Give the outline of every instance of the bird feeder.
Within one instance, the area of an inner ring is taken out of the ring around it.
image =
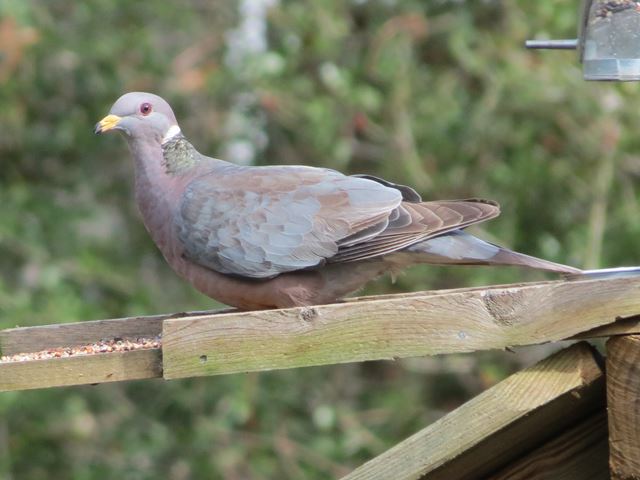
[[[533,49],[578,49],[585,80],[640,81],[640,1],[630,0],[587,0],[582,5],[579,27],[579,38],[566,40],[528,40],[525,47]]]

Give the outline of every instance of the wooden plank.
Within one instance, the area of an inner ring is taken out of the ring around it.
[[[200,316],[204,314],[214,314],[230,310],[218,310],[216,311],[176,313],[150,316],[142,316],[114,319],[24,327],[0,330],[0,352],[4,355],[32,352],[60,347],[67,347],[92,343],[103,339],[120,338],[154,337],[162,333],[162,321],[169,318],[184,318],[192,316]]]
[[[623,336],[610,339],[607,343],[607,395],[609,418],[610,466],[613,480],[640,479],[640,336]]]
[[[0,392],[5,391],[87,384],[162,377],[161,353],[159,349],[150,349],[124,352],[106,353],[40,360],[0,363]]]
[[[465,287],[446,289],[388,294],[384,294],[373,296],[359,296],[347,298],[337,303],[346,303],[367,301],[376,300],[392,300],[409,299],[417,297],[439,295],[455,293],[465,293],[482,291],[490,289],[515,288],[546,285],[555,284],[559,282],[558,280],[548,280],[536,282],[524,282],[516,283],[485,286]]]
[[[166,319],[188,318],[206,315],[216,315],[235,312],[233,309],[219,309],[208,311],[197,311],[113,319],[12,328],[0,330],[0,353],[7,355],[89,343],[105,338],[128,337],[154,337],[162,332],[162,322]],[[582,339],[634,333],[640,333],[640,317],[627,318],[577,335],[573,339]],[[456,293],[482,292],[488,287],[463,288],[365,297],[346,298],[343,303],[366,302],[384,300],[398,300]],[[496,286],[492,288],[519,288],[517,287],[548,285],[557,282],[537,282]]]
[[[604,325],[584,332],[574,336],[572,339],[583,339],[609,337],[611,336],[624,335],[640,334],[640,316],[633,316],[628,318],[621,318],[610,324]]]
[[[231,308],[206,311],[196,311],[121,318],[12,328],[0,330],[0,354],[7,355],[44,350],[52,348],[73,346],[91,343],[106,338],[118,338],[153,337],[162,333],[162,322],[167,319],[189,318],[208,315],[212,316],[237,311]],[[479,291],[486,289],[486,287],[472,287],[470,288],[448,289],[444,290],[363,297],[354,297],[346,299],[342,303],[392,299],[398,300],[420,296],[440,295],[449,293]],[[508,287],[553,283],[548,281],[523,284],[513,284]],[[507,287],[503,285],[498,287]]]
[[[607,412],[603,409],[525,456],[518,459],[507,467],[488,477],[487,480],[545,480],[549,479],[558,480],[609,480]]]
[[[596,353],[587,343],[579,343],[559,352],[533,366],[515,374],[474,398],[457,409],[347,475],[343,480],[393,480],[437,479],[450,480],[482,478],[551,438],[568,427],[604,406],[604,376]]]
[[[52,348],[73,346],[91,343],[101,339],[123,337],[131,338],[138,337],[154,337],[162,332],[162,322],[167,319],[187,318],[208,315],[212,316],[237,311],[231,308],[206,311],[195,311],[145,316],[139,316],[111,319],[12,328],[0,330],[0,354],[7,355],[44,350]],[[398,294],[347,298],[342,303],[347,303],[376,300],[413,298],[417,296],[436,295],[458,292],[483,290],[487,287],[472,287],[424,292],[414,292]],[[508,286],[547,284],[552,282],[536,282],[525,284],[513,284]]]
[[[163,324],[163,357],[165,378],[176,378],[406,357],[503,348],[565,339],[579,333],[614,321],[617,317],[634,315],[640,313],[640,277],[564,282],[550,282],[512,287],[495,287],[438,294],[429,293],[408,298],[362,301],[305,308],[250,312],[165,320]]]

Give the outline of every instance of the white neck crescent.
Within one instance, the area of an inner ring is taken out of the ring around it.
[[[172,125],[167,131],[165,135],[162,140],[162,144],[166,143],[168,141],[177,135],[181,133],[181,128],[177,125]]]

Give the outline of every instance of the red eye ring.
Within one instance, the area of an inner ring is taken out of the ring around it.
[[[149,103],[145,102],[140,105],[140,113],[145,116],[150,114],[152,111],[152,105]]]

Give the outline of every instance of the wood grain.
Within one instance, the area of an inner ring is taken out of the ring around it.
[[[376,299],[306,308],[237,313],[167,320],[163,324],[163,356],[165,379],[309,366],[502,348],[560,340],[611,322],[617,318],[640,313],[640,277],[564,282],[549,282],[508,287],[460,290],[447,293],[425,293],[411,297]]]
[[[52,348],[77,346],[92,343],[102,339],[148,337],[154,337],[162,333],[162,321],[169,318],[184,318],[222,312],[223,310],[203,312],[193,312],[132,317],[117,319],[100,320],[26,327],[22,327],[0,330],[0,351],[3,355],[7,355],[44,350]]]
[[[107,353],[41,360],[36,360],[20,362],[0,363],[0,392],[5,391],[98,383],[162,377],[161,354],[160,349],[151,349],[125,352]]]
[[[114,338],[153,337],[163,330],[165,378],[174,378],[305,366],[478,350],[539,343],[584,335],[593,336],[626,333],[640,327],[637,317],[613,323],[616,318],[633,316],[640,312],[640,277],[565,282],[545,282],[483,288],[460,289],[355,299],[344,303],[314,307],[254,312],[217,311],[197,312],[8,329],[0,332],[0,347],[5,355],[87,344],[101,339]],[[0,383],[7,388],[36,388],[37,378],[17,381],[13,372],[31,373],[33,365],[42,365],[52,376],[42,387],[100,381],[101,370],[92,373],[94,359],[80,358],[68,360],[52,359],[40,364],[0,365]],[[128,366],[109,378],[126,380],[128,371],[137,379],[159,376],[159,368],[139,368]],[[53,371],[66,362],[74,365],[76,380]],[[82,373],[80,365],[88,361],[87,373]],[[100,359],[106,369],[110,368],[108,361]]]
[[[607,395],[609,418],[610,466],[613,480],[623,480],[640,479],[640,336],[623,336],[610,339],[607,343]]]
[[[343,480],[432,480],[437,479],[456,480],[482,478],[541,444],[604,406],[604,376],[596,354],[587,343],[581,343],[572,346],[510,377],[484,392],[426,428],[410,437],[347,475]]]
[[[487,480],[609,480],[607,412],[603,410],[582,421],[540,447],[513,462],[507,467],[488,477]]]
[[[574,336],[572,339],[579,339],[598,338],[622,335],[640,334],[640,316],[633,316],[628,318],[621,318],[612,323],[591,329]]]

